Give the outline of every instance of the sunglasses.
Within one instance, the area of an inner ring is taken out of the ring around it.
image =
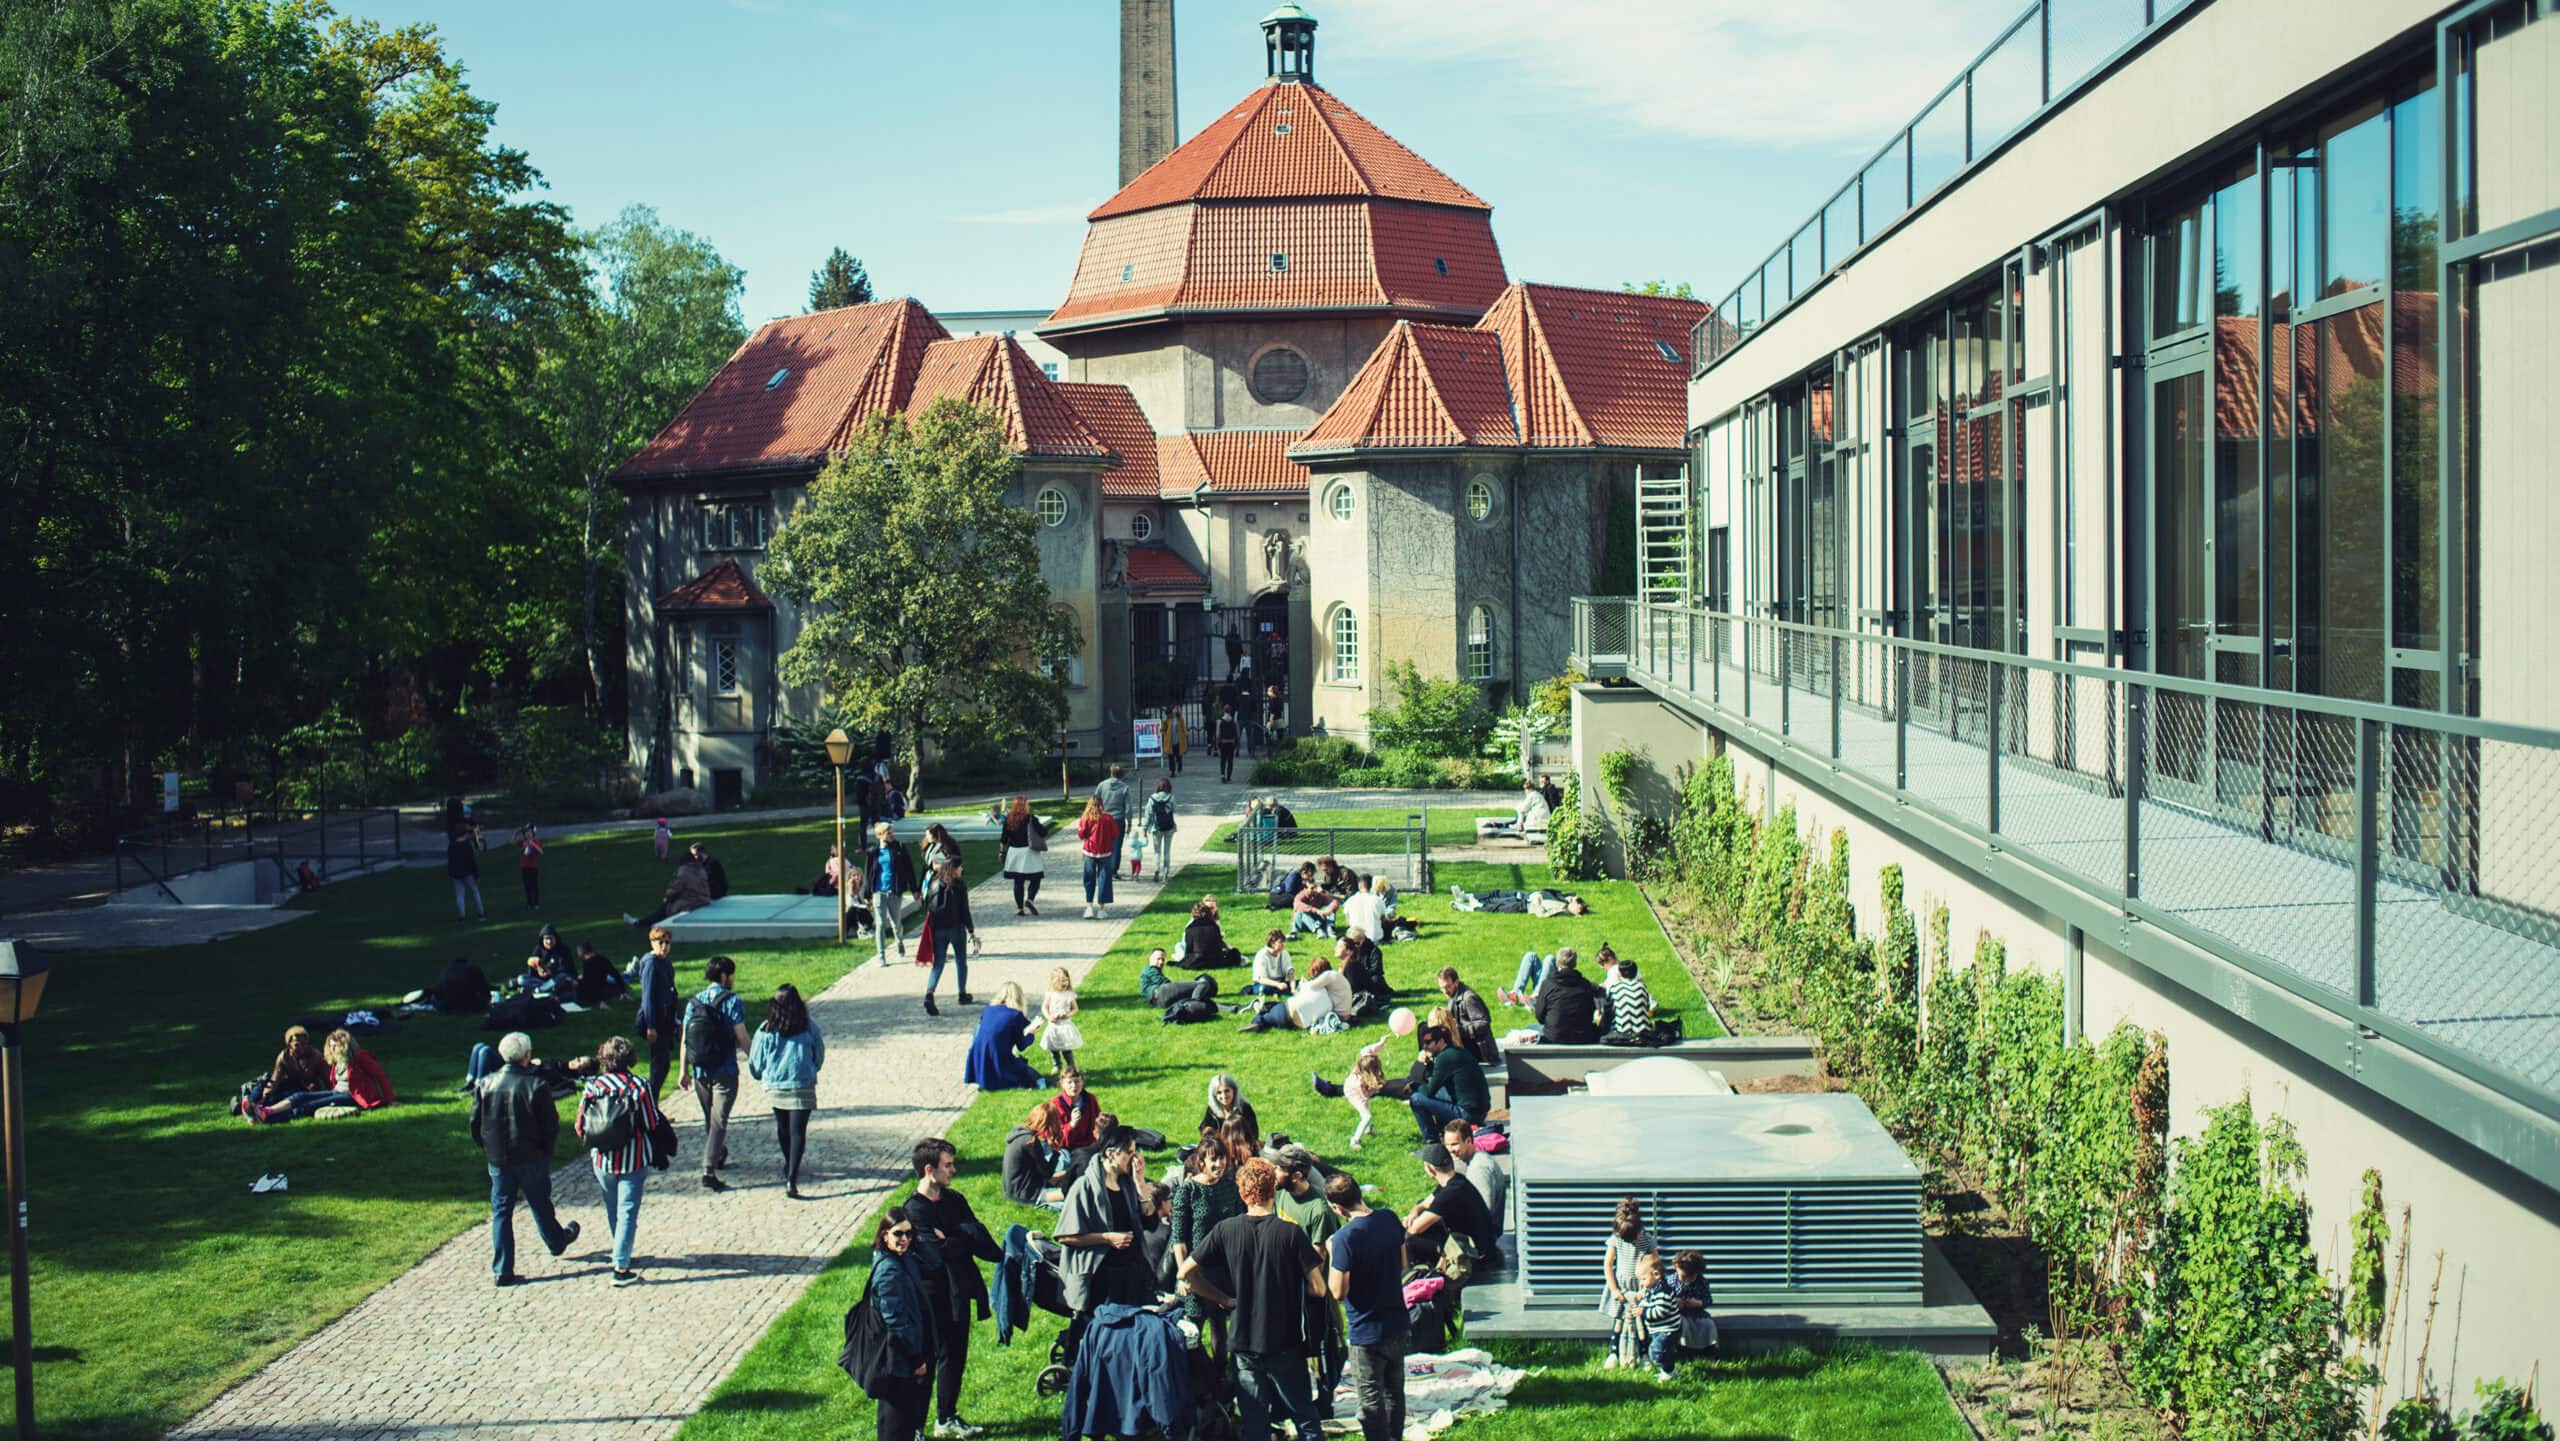
[[[885,1234],[890,1239],[911,1239],[915,1233],[912,1227],[894,1228]]]

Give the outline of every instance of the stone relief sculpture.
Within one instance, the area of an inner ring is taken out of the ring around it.
[[[1273,582],[1285,582],[1291,579],[1295,557],[1291,537],[1285,529],[1273,528],[1265,533],[1263,544],[1264,558],[1267,578]]]
[[[1299,536],[1292,542],[1289,558],[1289,574],[1287,578],[1294,584],[1306,584],[1310,578],[1307,562],[1307,552],[1310,536]]]
[[[1115,539],[1104,539],[1101,544],[1098,569],[1100,589],[1107,592],[1125,590],[1128,566],[1125,542]]]

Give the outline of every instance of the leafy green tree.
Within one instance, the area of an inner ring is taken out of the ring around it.
[[[1405,751],[1432,758],[1471,756],[1481,751],[1495,721],[1477,684],[1452,678],[1425,678],[1411,661],[1395,661],[1387,664],[1383,676],[1388,703],[1369,712],[1372,745],[1380,752]]]
[[[817,478],[773,539],[761,579],[769,590],[801,607],[804,628],[778,665],[786,683],[817,686],[856,727],[891,729],[913,747],[910,805],[922,805],[928,752],[951,735],[1009,747],[1051,735],[1067,711],[1062,682],[1039,664],[1078,653],[1083,642],[1071,613],[1054,601],[1040,569],[1035,516],[1007,497],[1021,466],[997,420],[983,408],[945,399],[912,423],[896,415],[876,417]]]
[[[810,310],[817,311],[870,303],[875,297],[866,269],[859,260],[840,247],[835,247],[819,269],[812,273],[809,296]]]
[[[1685,281],[1675,282],[1656,279],[1640,282],[1622,282],[1621,291],[1626,293],[1689,299],[1695,299],[1690,283]]]

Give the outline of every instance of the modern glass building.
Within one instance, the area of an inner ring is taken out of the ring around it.
[[[1575,648],[1595,677],[1625,675],[1637,690],[1585,688],[1576,714],[1579,757],[1641,742],[1658,764],[1729,746],[1761,799],[1849,831],[1873,916],[1874,869],[1900,861],[1955,910],[1959,937],[1984,927],[2067,978],[2075,1024],[2099,1031],[2121,1019],[2169,1033],[2179,1126],[2244,1090],[2296,1119],[2312,1152],[2318,1220],[2342,1222],[2365,1165],[2415,1205],[2419,1240],[2473,1277],[2463,1370],[2521,1374],[2560,1327],[2560,1296],[2525,1294],[2512,1277],[2560,1274],[2560,376],[2560,19],[2551,0],[2485,0],[2448,9],[2401,0],[2038,0],[1717,306],[1694,334],[1688,514],[1669,527],[1642,516],[1644,593],[1581,603]]]

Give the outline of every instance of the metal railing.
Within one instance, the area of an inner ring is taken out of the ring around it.
[[[1303,863],[1331,857],[1341,865],[1366,877],[1384,872],[1399,892],[1422,893],[1431,889],[1427,813],[1406,814],[1399,825],[1382,818],[1373,825],[1265,827],[1248,822],[1239,827],[1235,841],[1236,863],[1234,892],[1263,894],[1284,874],[1293,872]]]
[[[2161,25],[2186,9],[2193,0],[2035,0],[2002,29],[1992,43],[1692,330],[1692,377],[1703,375],[1847,260]]]
[[[1626,672],[1654,689],[1727,716],[1770,743],[1856,777],[2143,921],[2544,1111],[2560,1116],[2560,865],[2560,732],[2420,711],[2017,656],[1622,599],[1632,637]]]
[[[183,876],[246,860],[266,860],[277,866],[279,894],[291,892],[294,870],[307,859],[324,878],[334,873],[402,859],[406,853],[400,813],[388,808],[359,810],[222,809],[167,817],[155,826],[118,835],[114,855],[114,892],[156,884],[164,898],[175,900],[166,883]]]
[[[1629,621],[1631,613],[1624,598],[1572,597],[1571,602],[1573,665],[1594,680],[1619,678],[1625,675],[1630,643]]]

